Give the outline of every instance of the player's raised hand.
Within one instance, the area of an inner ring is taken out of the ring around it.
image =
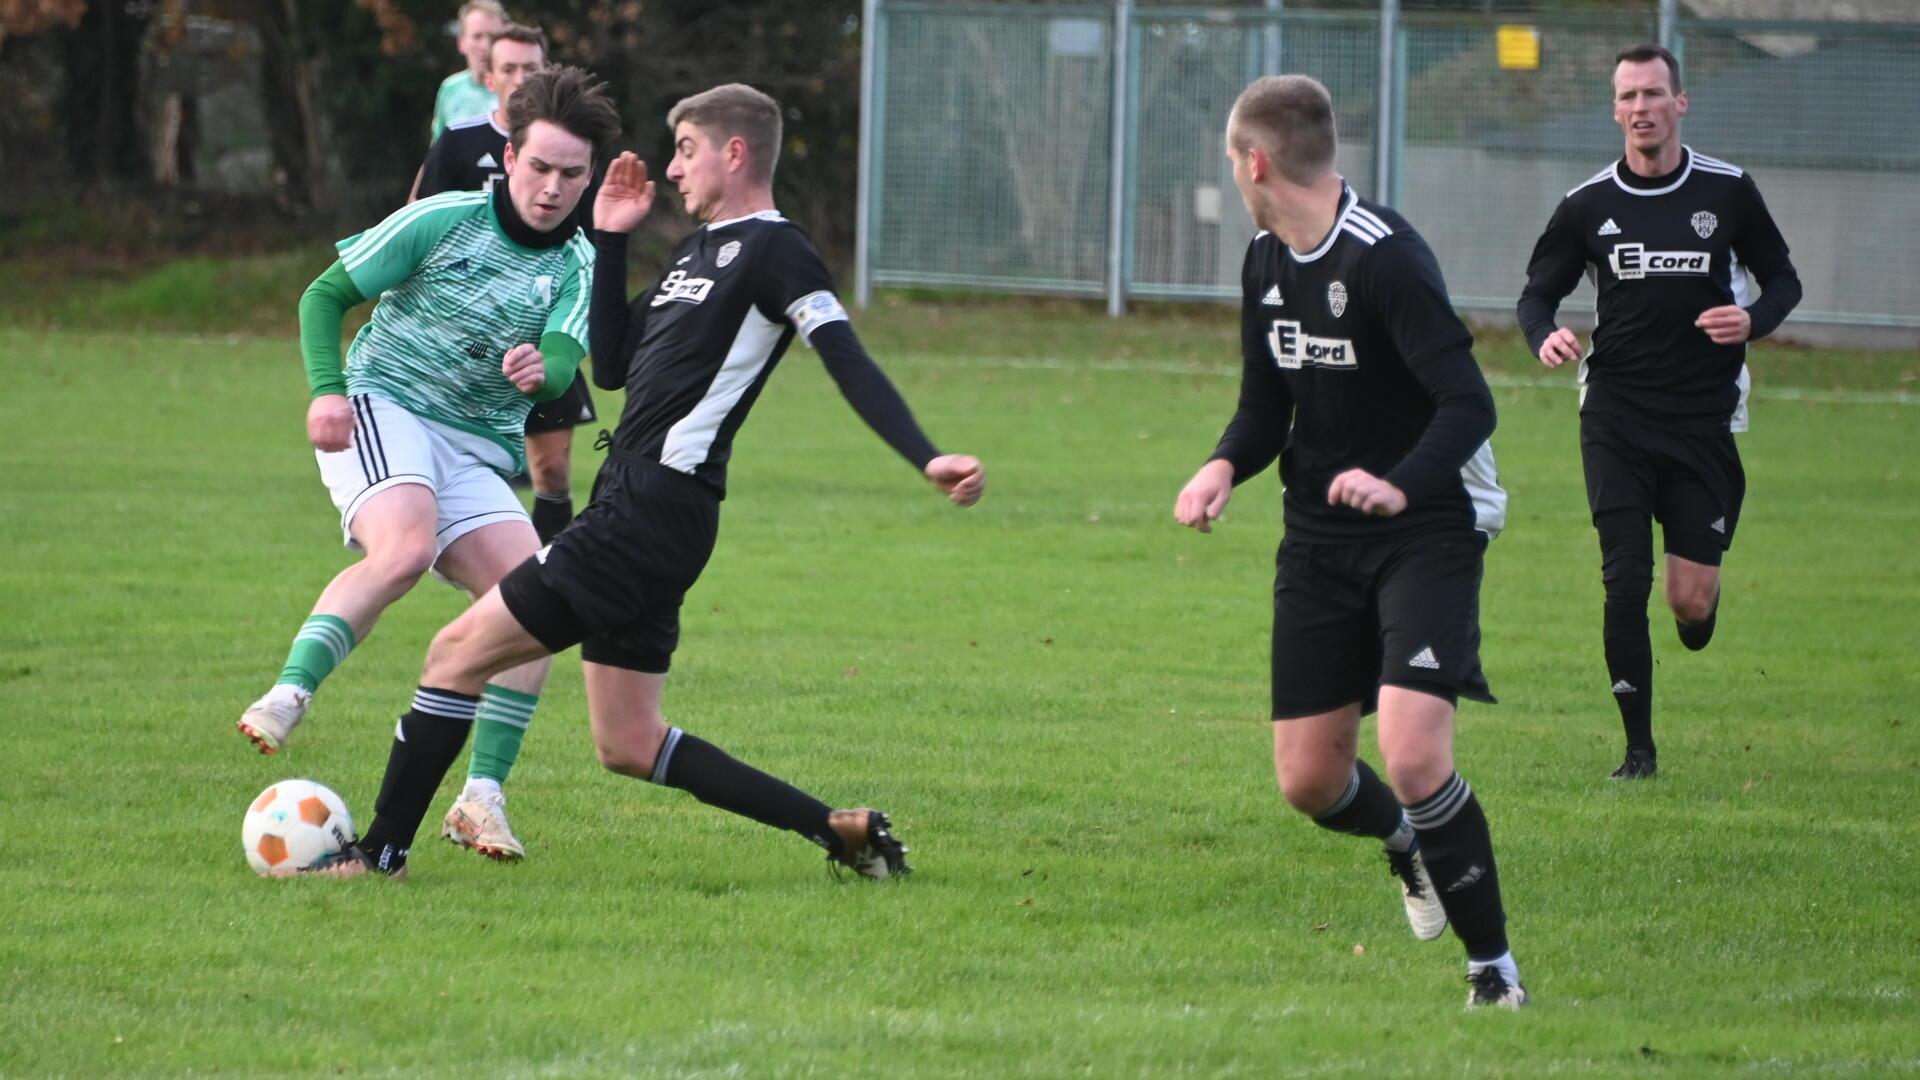
[[[1233,464],[1223,459],[1214,459],[1202,466],[1177,496],[1174,515],[1179,524],[1194,528],[1203,533],[1210,533],[1213,522],[1220,519],[1233,491]]]
[[[943,455],[928,461],[923,474],[954,503],[963,507],[971,506],[979,500],[984,491],[985,480],[984,467],[977,458],[967,455]]]
[[[655,184],[649,180],[646,165],[632,151],[622,153],[609,164],[593,208],[594,227],[600,230],[617,233],[630,233],[648,216],[655,197]]]
[[[1577,336],[1569,329],[1563,327],[1557,329],[1543,342],[1539,354],[1540,361],[1548,368],[1556,368],[1569,361],[1578,360],[1581,354],[1581,349]]]
[[[1407,505],[1406,496],[1398,487],[1361,469],[1355,468],[1339,474],[1330,485],[1327,498],[1329,505],[1345,505],[1373,516],[1392,517],[1403,511]]]
[[[521,393],[530,395],[541,389],[545,382],[544,357],[535,345],[523,343],[515,346],[506,353],[502,365],[503,374]]]
[[[1707,309],[1696,320],[1695,325],[1704,331],[1714,343],[1724,345],[1737,344],[1748,340],[1751,330],[1751,317],[1745,309],[1736,305],[1727,305]]]
[[[316,449],[327,452],[343,451],[350,446],[354,423],[353,409],[347,397],[339,394],[326,394],[313,398],[307,416],[307,432],[311,443]]]

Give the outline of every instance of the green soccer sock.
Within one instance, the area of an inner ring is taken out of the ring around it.
[[[287,660],[276,683],[297,685],[311,693],[346,657],[356,644],[352,629],[346,621],[334,615],[310,615],[294,638]]]
[[[475,718],[474,743],[470,760],[469,779],[488,779],[503,783],[514,765],[538,701],[538,696],[489,684],[484,689]]]

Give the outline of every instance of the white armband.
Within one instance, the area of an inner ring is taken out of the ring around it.
[[[786,309],[787,316],[807,344],[811,346],[811,335],[818,327],[837,321],[848,321],[849,316],[834,294],[827,290],[819,290],[801,297]]]

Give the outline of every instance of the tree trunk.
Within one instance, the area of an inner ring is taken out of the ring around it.
[[[124,178],[144,178],[147,174],[145,141],[138,128],[136,109],[139,91],[139,55],[149,16],[131,13],[124,3],[98,2],[90,4],[78,27],[67,38],[65,127],[69,160],[78,175],[93,182]]]
[[[325,205],[324,159],[320,144],[319,120],[314,105],[312,65],[303,46],[296,0],[262,0],[255,9],[254,23],[262,43],[261,102],[270,142],[277,188],[283,206],[292,213],[304,213]]]

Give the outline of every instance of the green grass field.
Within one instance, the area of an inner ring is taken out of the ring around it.
[[[668,705],[673,721],[836,802],[891,810],[919,870],[904,883],[833,882],[809,844],[597,769],[574,656],[560,659],[509,790],[529,861],[505,867],[423,840],[408,883],[257,880],[242,862],[237,833],[248,799],[274,779],[305,774],[337,788],[364,823],[426,640],[463,602],[431,582],[398,605],[332,681],[286,753],[254,756],[231,723],[272,678],[309,603],[346,557],[302,432],[305,392],[292,339],[103,331],[97,321],[211,332],[219,314],[153,317],[136,280],[101,292],[103,308],[10,309],[0,447],[8,510],[0,520],[0,851],[0,1075],[768,1077],[1879,1076],[1920,1074],[1920,547],[1920,411],[1906,392],[1920,357],[1760,349],[1754,431],[1743,439],[1751,485],[1714,647],[1688,655],[1654,612],[1663,775],[1656,783],[1609,785],[1619,734],[1600,658],[1597,555],[1580,486],[1573,394],[1565,378],[1535,379],[1510,340],[1484,348],[1502,409],[1496,445],[1514,513],[1488,557],[1484,661],[1503,704],[1464,710],[1458,756],[1493,821],[1518,957],[1537,1005],[1522,1015],[1465,1015],[1458,945],[1412,941],[1379,854],[1286,812],[1271,778],[1265,654],[1279,489],[1269,477],[1245,487],[1212,537],[1176,528],[1170,503],[1232,409],[1233,326],[1226,312],[1157,312],[1113,324],[1076,305],[885,303],[861,324],[937,441],[989,462],[988,498],[970,512],[949,508],[857,422],[806,350],[792,352],[741,437],[718,553],[688,604]]]

